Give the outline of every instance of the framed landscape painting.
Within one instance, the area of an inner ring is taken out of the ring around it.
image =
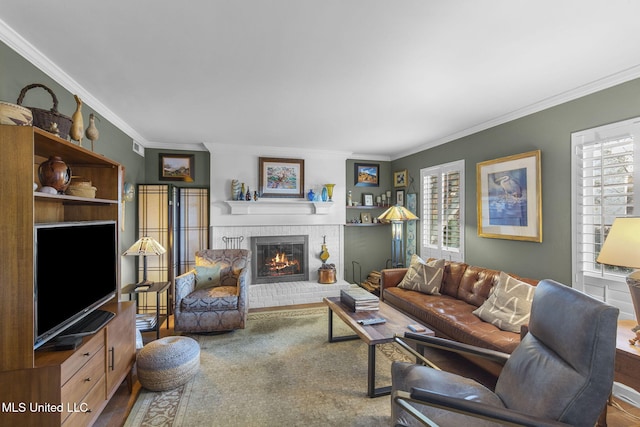
[[[478,235],[481,237],[542,242],[541,190],[540,161],[541,152],[538,150],[483,162],[477,164],[477,197]]]
[[[259,191],[262,197],[300,198],[304,198],[304,159],[273,158],[259,157]]]
[[[166,154],[159,154],[160,164],[159,166],[160,172],[159,180],[176,181],[194,182],[194,155]]]
[[[375,164],[355,163],[354,168],[354,181],[355,186],[379,187],[379,164]]]

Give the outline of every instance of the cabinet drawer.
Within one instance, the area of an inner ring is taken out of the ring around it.
[[[97,418],[106,404],[105,393],[106,383],[104,374],[86,396],[74,406],[72,402],[69,407],[65,406],[63,414],[63,427],[88,426]]]
[[[104,354],[99,352],[93,355],[91,359],[75,374],[71,378],[61,389],[61,401],[65,406],[70,405],[79,404],[91,389],[99,383],[105,374],[105,363]],[[103,385],[103,399],[107,396]]]
[[[90,338],[90,340],[77,349],[62,365],[61,370],[61,383],[64,384],[74,375],[97,353],[102,353],[104,358],[104,328]]]

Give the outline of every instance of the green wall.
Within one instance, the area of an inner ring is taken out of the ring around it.
[[[144,183],[149,184],[165,184],[169,183],[181,187],[210,187],[210,153],[207,151],[190,151],[178,150],[156,149],[145,149],[145,170]],[[194,171],[195,173],[194,182],[172,181],[162,181],[159,179],[160,173],[160,154],[194,154]]]
[[[377,226],[346,226],[344,233],[344,255],[345,280],[356,284],[361,280],[366,280],[368,273],[373,270],[380,270],[385,267],[387,260],[391,258],[391,227],[387,224]],[[388,190],[392,190],[392,175],[390,162],[386,162],[366,160],[350,160],[346,161],[346,191],[352,191],[352,200],[362,204],[362,193],[368,193],[373,194],[374,198]],[[379,164],[379,187],[367,187],[355,186],[355,163]],[[359,218],[362,212],[370,213],[372,218],[383,213],[385,209],[358,209],[348,208],[346,212],[346,222],[354,218]],[[395,192],[392,193],[395,201]]]
[[[465,247],[465,258],[467,263],[506,271],[532,278],[552,278],[566,284],[572,284],[571,233],[571,133],[609,123],[640,116],[640,78],[616,86],[451,142],[392,162],[392,170],[408,169],[410,175],[419,181],[420,169],[461,159],[465,159]],[[477,236],[476,191],[476,163],[537,149],[541,149],[542,190],[542,216],[543,242],[537,243],[499,239],[481,238]]]

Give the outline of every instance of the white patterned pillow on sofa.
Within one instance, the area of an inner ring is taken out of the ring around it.
[[[418,291],[427,294],[440,295],[439,290],[441,286],[444,274],[445,259],[434,260],[427,263],[414,253],[411,258],[410,265],[403,279],[398,285],[399,288]]]
[[[528,324],[535,287],[510,276],[505,272],[501,272],[499,282],[493,289],[491,293],[485,302],[472,313],[483,320],[494,325],[503,330],[519,333],[522,325]]]

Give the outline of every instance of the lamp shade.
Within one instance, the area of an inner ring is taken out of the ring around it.
[[[165,253],[166,249],[159,243],[151,237],[146,236],[141,238],[133,244],[130,248],[125,251],[123,255],[137,256],[160,255]]]
[[[404,207],[399,205],[395,205],[388,209],[377,218],[383,222],[400,222],[419,219],[416,215]]]
[[[640,268],[640,217],[626,217],[624,218],[616,218],[613,223],[608,235],[600,252],[597,258],[597,262],[604,264],[632,268]]]

